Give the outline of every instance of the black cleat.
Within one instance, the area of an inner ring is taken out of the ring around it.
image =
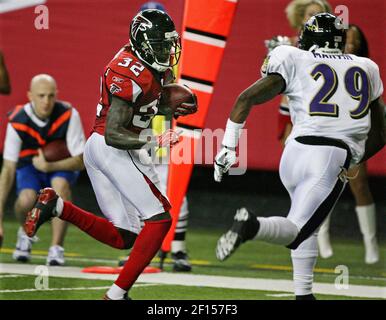
[[[297,295],[295,298],[295,300],[316,300],[315,296],[313,294],[309,294],[307,295]]]
[[[245,208],[241,208],[236,211],[233,224],[229,231],[221,236],[217,243],[216,252],[216,256],[218,260],[222,261],[226,260],[229,256],[233,254],[236,249],[243,243],[254,238],[257,233],[259,229],[259,223],[256,218],[255,214],[249,211]]]
[[[56,204],[59,197],[56,193],[52,188],[46,188],[39,191],[38,198],[33,208],[27,215],[26,220],[24,224],[24,229],[26,233],[29,237],[33,237],[36,233],[38,229],[42,224],[56,216]]]
[[[178,272],[190,272],[192,269],[192,267],[189,261],[188,260],[188,254],[182,251],[179,251],[175,253],[170,254],[174,262],[173,267],[173,271]]]

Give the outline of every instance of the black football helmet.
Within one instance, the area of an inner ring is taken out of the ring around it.
[[[160,10],[154,9],[147,9],[149,10],[140,11],[133,19],[130,26],[130,44],[134,51],[140,59],[153,68],[158,71],[163,72],[169,68],[177,64],[181,53],[181,44],[179,35],[175,28],[174,23],[168,14]]]
[[[318,48],[326,49],[332,51],[341,50],[339,51],[343,52],[345,46],[346,38],[346,31],[343,22],[337,17],[331,14],[327,13],[321,13],[311,17],[305,24],[301,33],[299,40],[299,48],[304,50],[308,50],[313,47]]]

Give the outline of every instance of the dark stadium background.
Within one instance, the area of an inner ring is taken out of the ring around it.
[[[49,30],[35,30],[34,25],[35,13],[32,7],[0,15],[0,47],[4,52],[12,84],[12,95],[0,97],[0,152],[2,152],[6,121],[6,114],[14,105],[26,102],[26,93],[31,77],[38,73],[49,73],[57,79],[60,99],[70,101],[80,112],[87,135],[94,119],[99,92],[99,78],[104,66],[128,39],[128,23],[143,1],[131,0],[81,0],[49,0],[45,3],[49,9]],[[278,99],[254,111],[248,121],[248,172],[243,176],[228,177],[221,185],[213,182],[211,167],[197,166],[194,170],[188,194],[190,202],[190,226],[227,227],[235,209],[243,204],[251,207],[260,215],[285,215],[289,205],[287,194],[280,182],[277,171],[281,149],[276,137]],[[260,65],[265,53],[263,41],[277,34],[294,35],[294,31],[289,28],[284,12],[288,0],[241,0],[238,5],[232,29],[227,44],[207,120],[207,127],[213,129],[224,126],[232,104],[239,92],[258,78]],[[361,0],[334,1],[330,1],[333,7],[339,4],[349,6],[350,22],[360,25],[368,39],[371,57],[379,64],[382,78],[386,80],[385,42],[382,33],[385,29],[384,13],[386,8],[384,0],[375,0],[368,2]],[[386,150],[369,161],[370,186],[375,198],[378,216],[378,233],[381,238],[386,239]],[[332,236],[350,237],[360,240],[361,237],[354,208],[355,204],[348,187],[334,212],[331,227]],[[91,211],[99,210],[86,174],[82,173],[80,180],[74,191],[74,202]],[[181,26],[183,0],[161,1],[175,20],[178,30]],[[13,198],[8,200],[7,215],[12,213]]]

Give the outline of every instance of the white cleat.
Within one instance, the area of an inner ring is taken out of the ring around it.
[[[237,248],[241,243],[241,239],[238,234],[232,231],[228,231],[228,232],[222,235],[219,239],[217,243],[216,250],[216,256],[218,260],[223,261],[227,259]]]
[[[29,262],[31,258],[31,254],[32,244],[38,240],[38,238],[36,237],[31,238],[27,236],[22,227],[19,227],[17,235],[17,241],[15,250],[13,252],[13,259],[20,262]]]
[[[51,266],[63,266],[65,262],[64,255],[64,248],[58,245],[54,245],[49,248],[49,252],[47,258],[46,265]]]

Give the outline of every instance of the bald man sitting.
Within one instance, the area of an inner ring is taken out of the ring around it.
[[[83,158],[83,153],[85,142],[85,138],[79,114],[77,110],[68,103],[57,100],[57,86],[54,78],[45,74],[39,74],[32,78],[28,94],[29,103],[16,106],[9,114],[5,141],[4,145],[3,162],[0,178],[0,241],[4,235],[3,220],[5,203],[10,191],[16,174],[16,185],[17,199],[13,208],[22,226],[25,220],[26,213],[31,210],[36,200],[38,191],[45,187],[52,187],[63,199],[71,200],[71,186],[77,179],[80,170],[84,169]],[[66,229],[66,222],[56,218],[52,220],[52,240],[47,259],[47,265],[64,265],[64,250],[63,246]],[[40,149],[44,144],[59,139],[66,140],[71,157],[60,161],[52,162],[47,162]],[[29,238],[20,226],[17,236],[16,248],[13,253],[13,258],[18,261],[25,262],[30,261],[32,243],[37,239]]]

